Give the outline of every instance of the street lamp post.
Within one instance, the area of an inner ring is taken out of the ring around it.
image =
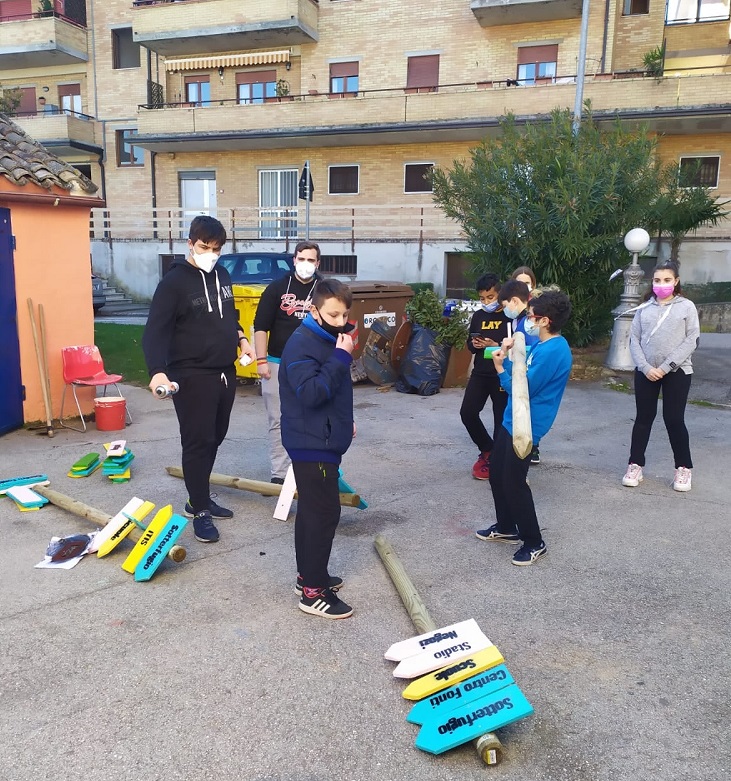
[[[624,238],[624,244],[628,251],[632,253],[632,263],[623,271],[624,281],[624,288],[618,305],[613,311],[615,317],[611,340],[605,364],[608,368],[618,371],[632,371],[635,367],[629,348],[631,326],[634,315],[634,309],[641,303],[641,295],[644,273],[638,262],[638,254],[645,250],[649,244],[650,238],[648,232],[641,228],[634,228],[627,233]]]

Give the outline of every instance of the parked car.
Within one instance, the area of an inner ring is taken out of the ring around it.
[[[105,283],[103,279],[92,275],[92,300],[94,312],[98,312],[106,303],[106,296],[104,291]]]
[[[267,285],[274,280],[284,276],[294,269],[293,254],[262,252],[247,252],[245,253],[234,253],[221,255],[219,262],[229,272],[233,284],[246,285],[256,284]]]

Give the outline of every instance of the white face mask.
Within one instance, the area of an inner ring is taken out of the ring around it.
[[[209,273],[216,264],[219,258],[218,254],[214,252],[197,253],[192,249],[192,257],[196,266],[205,272]]]
[[[316,265],[312,261],[306,260],[300,260],[295,263],[295,271],[297,276],[303,281],[307,281],[314,276],[316,269]]]

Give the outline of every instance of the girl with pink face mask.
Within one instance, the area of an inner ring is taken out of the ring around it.
[[[660,392],[663,396],[663,416],[675,461],[674,491],[690,492],[692,463],[688,432],[683,420],[693,372],[691,357],[697,347],[700,333],[698,314],[695,305],[682,295],[677,263],[669,261],[660,264],[653,270],[652,289],[645,303],[638,308],[633,319],[630,340],[630,351],[636,367],[634,381],[636,417],[632,433],[629,464],[622,481],[624,486],[635,487],[643,480],[642,470],[645,465],[645,453],[656,414]]]

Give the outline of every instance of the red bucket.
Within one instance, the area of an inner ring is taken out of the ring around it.
[[[98,397],[94,399],[96,427],[101,431],[118,431],[125,428],[126,416],[126,400],[122,397]]]

